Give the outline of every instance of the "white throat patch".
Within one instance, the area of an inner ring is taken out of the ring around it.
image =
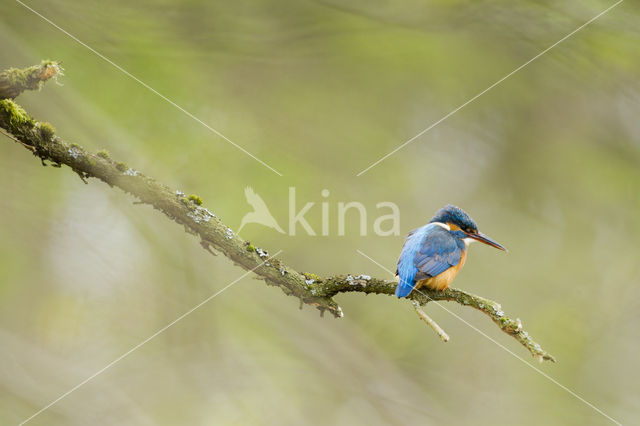
[[[450,226],[444,223],[438,222],[433,222],[433,224],[441,227],[449,231],[451,230]]]

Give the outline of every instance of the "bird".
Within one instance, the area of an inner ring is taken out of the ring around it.
[[[458,207],[448,204],[437,212],[427,224],[410,232],[405,241],[397,265],[396,274],[399,278],[395,293],[398,298],[407,297],[414,289],[418,289],[423,286],[433,290],[445,290],[451,283],[466,261],[467,249],[472,242],[477,241],[507,252],[507,249],[486,235],[479,232],[476,223],[465,211]]]
[[[241,219],[241,223],[237,232],[238,234],[247,223],[257,223],[274,229],[281,233],[286,233],[279,225],[269,210],[263,199],[250,187],[245,187],[245,197],[248,203],[252,206],[254,210],[248,213]]]

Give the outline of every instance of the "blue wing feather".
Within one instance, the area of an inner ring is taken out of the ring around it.
[[[464,245],[462,241],[454,237],[450,232],[438,225],[431,223],[410,233],[405,242],[398,262],[397,273],[399,277],[399,283],[396,289],[396,296],[405,298],[413,289],[417,281],[436,276],[459,263]]]
[[[398,261],[396,274],[399,276],[399,282],[395,292],[397,297],[405,297],[413,290],[414,282],[414,278],[418,270],[413,261],[416,252],[418,251],[424,237],[423,227],[411,231],[407,237],[404,244]]]

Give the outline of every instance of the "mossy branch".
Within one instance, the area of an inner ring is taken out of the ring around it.
[[[23,69],[11,68],[0,73],[0,99],[13,99],[26,90],[35,90],[40,89],[47,80],[63,75],[63,70],[59,62],[44,60],[40,65],[36,65]]]
[[[277,286],[286,294],[296,297],[304,304],[315,306],[322,313],[328,311],[336,317],[342,317],[342,309],[332,298],[340,293],[353,292],[393,295],[397,283],[361,275],[340,275],[324,279],[313,274],[299,272],[276,259],[265,261],[269,256],[268,252],[239,237],[215,215],[202,205],[200,197],[173,190],[123,163],[113,160],[105,150],[93,154],[75,144],[69,144],[55,135],[55,129],[50,124],[37,122],[9,98],[23,90],[38,88],[41,82],[51,77],[50,72],[45,72],[38,82],[25,84],[25,79],[19,78],[15,86],[0,86],[0,110],[0,127],[41,160],[45,166],[47,161],[56,166],[67,165],[85,181],[89,178],[96,178],[113,187],[117,187],[137,198],[137,203],[148,204],[183,226],[188,233],[198,236],[203,247],[208,250],[215,249],[246,270],[252,270],[269,284]],[[530,351],[532,355],[540,360],[556,360],[535,343],[522,328],[520,320],[507,317],[496,302],[456,289],[450,288],[444,291],[421,290],[410,295],[409,299],[423,305],[430,301],[453,301],[465,306],[471,306],[487,315],[506,333],[512,336]],[[32,75],[48,65],[44,64],[22,70],[5,71],[2,75]]]

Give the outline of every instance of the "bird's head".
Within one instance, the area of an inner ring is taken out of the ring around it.
[[[474,221],[465,211],[458,207],[449,204],[436,212],[435,216],[430,221],[430,223],[440,223],[449,227],[450,231],[457,233],[467,242],[478,241],[504,251],[507,249],[489,237],[478,231],[478,227]]]

